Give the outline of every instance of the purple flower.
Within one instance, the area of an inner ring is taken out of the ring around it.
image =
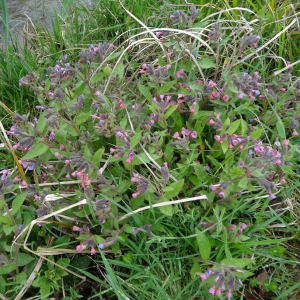
[[[122,138],[124,136],[122,132],[121,131],[117,131],[116,135],[118,138]]]
[[[216,291],[216,287],[214,286],[212,286],[209,290],[208,292],[212,295],[215,295]]]
[[[196,131],[192,131],[189,136],[191,137],[189,138],[195,139],[199,136],[198,135]]]
[[[243,161],[239,161],[238,164],[239,167],[244,168],[245,167],[245,163]]]
[[[48,140],[54,140],[55,138],[55,132],[53,128],[50,133],[48,138],[50,139]]]
[[[105,244],[104,243],[100,243],[99,245],[98,243],[98,247],[102,250],[105,248]]]
[[[180,69],[177,73],[176,71],[176,76],[179,78],[183,78],[187,75],[185,74],[183,69]]]

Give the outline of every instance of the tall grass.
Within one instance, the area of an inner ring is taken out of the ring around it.
[[[2,19],[4,35],[3,41],[7,46],[9,43],[10,30],[9,23],[9,15],[8,11],[7,4],[6,0],[1,0],[1,4],[2,14]]]

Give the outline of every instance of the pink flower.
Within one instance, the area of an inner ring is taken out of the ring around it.
[[[247,225],[245,223],[241,223],[240,225],[240,229],[243,230],[247,228]]]
[[[73,231],[80,231],[80,228],[79,227],[74,225],[72,228]]]
[[[176,76],[179,78],[184,78],[186,76],[183,69],[180,69],[177,73],[176,71]]]
[[[180,139],[179,133],[178,132],[175,132],[174,136],[173,134],[173,138]]]
[[[212,286],[208,291],[211,295],[215,295],[216,291],[216,287],[214,286]]]
[[[63,145],[61,143],[59,149],[61,150],[65,150],[67,148]]]
[[[215,294],[216,296],[220,297],[221,295],[221,288],[220,287],[216,289]]]
[[[189,136],[191,137],[189,138],[195,139],[199,136],[198,135],[196,131],[192,131]]]
[[[92,255],[96,254],[96,251],[94,247],[92,247],[90,253]]]
[[[183,136],[189,136],[190,134],[190,130],[183,127],[182,128],[181,132]]]
[[[229,101],[230,97],[227,95],[223,95],[222,100],[225,102]]]
[[[232,299],[232,292],[229,288],[226,292],[226,297],[230,299],[231,297]]]
[[[76,250],[79,254],[80,253],[83,251],[83,248],[80,244],[76,246]]]
[[[286,182],[287,181],[283,178],[281,178],[279,182],[281,184],[285,184]]]
[[[205,281],[208,277],[206,274],[200,274],[201,281]]]
[[[286,145],[286,148],[289,144],[289,140],[283,140],[283,142],[282,142],[285,147]]]
[[[293,129],[292,134],[292,136],[298,136],[298,131],[297,133],[296,129]]]
[[[220,142],[221,140],[221,136],[219,135],[215,135],[214,137],[216,141]]]
[[[237,225],[233,224],[231,225],[226,229],[229,231],[234,231],[236,228],[236,226]]]
[[[132,193],[132,198],[138,198],[136,197],[140,194],[137,192],[133,194]]]

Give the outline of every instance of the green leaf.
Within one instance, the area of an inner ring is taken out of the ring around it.
[[[120,57],[120,56],[122,53],[122,51],[119,51],[115,52],[109,55],[107,59],[105,60],[110,61],[116,58]]]
[[[255,261],[253,259],[247,258],[230,258],[226,258],[221,261],[221,264],[228,265],[232,265],[239,268],[244,268],[249,265],[254,263]]]
[[[1,215],[0,216],[0,224],[3,223],[8,225],[12,225],[11,220],[10,221],[9,217]]]
[[[173,112],[177,110],[178,105],[173,105],[175,106],[170,106],[167,110],[164,116],[165,118],[166,121],[173,113]]]
[[[94,74],[91,79],[90,81],[92,85],[93,84],[99,81],[105,77],[105,74],[103,72],[99,72],[99,73]]]
[[[49,148],[49,146],[43,143],[39,142],[39,143],[35,145],[33,149],[26,153],[22,158],[24,160],[28,159],[32,159],[33,158],[41,155],[46,152]]]
[[[178,195],[180,191],[181,191],[184,183],[184,179],[182,179],[177,182],[174,182],[172,183],[168,186],[163,189],[165,193],[164,194],[164,198],[168,199],[168,200]]]
[[[3,226],[3,232],[4,232],[6,236],[10,235],[11,233],[16,231],[16,226],[4,225]]]
[[[11,215],[13,215],[17,212],[18,212],[24,201],[27,195],[27,193],[23,193],[21,194],[20,194],[13,200],[12,205]]]
[[[17,274],[15,278],[16,279],[16,283],[23,285],[26,283],[26,273],[22,272],[22,273]]]
[[[242,119],[240,119],[241,121],[241,135],[246,135],[248,127],[248,125],[246,121]]]
[[[86,87],[87,86],[85,82],[78,82],[80,83],[76,85],[74,90],[75,90],[75,91],[72,98],[75,99],[76,99],[81,95],[83,94],[84,90]]]
[[[159,206],[159,210],[162,211],[160,212],[167,216],[171,217],[173,214],[173,209],[172,205],[168,205],[160,207]],[[167,202],[169,200],[167,199],[162,199],[164,200],[157,202],[159,203],[163,202]]]
[[[99,167],[100,165],[100,161],[104,153],[105,149],[103,147],[99,149],[94,153],[92,160],[92,161],[95,165]]]
[[[19,267],[24,266],[25,266],[31,262],[31,261],[35,259],[33,256],[23,253],[19,253],[18,258],[18,265]]]
[[[244,189],[247,187],[248,183],[248,178],[246,177],[244,177],[239,181],[238,186]]]
[[[190,274],[192,279],[194,279],[197,273],[199,273],[201,270],[201,268],[198,262],[194,262],[194,263],[191,269]]]
[[[119,83],[123,80],[124,74],[124,69],[125,71],[124,64],[122,62],[118,64],[113,73],[114,76],[118,76],[118,83]]]
[[[262,135],[263,131],[263,129],[259,128],[261,129],[258,129],[251,133],[250,136],[255,139],[257,139]]]
[[[40,280],[39,279],[40,291],[41,297],[45,299],[48,299],[47,295],[48,296],[50,295],[50,291],[51,287],[50,282],[45,276],[43,276],[39,278]]]
[[[77,117],[76,120],[76,126],[77,126],[88,120],[90,117],[91,119],[91,114],[86,112],[80,112]]]
[[[284,126],[282,121],[281,120],[280,118],[276,123],[276,127],[279,138],[283,140],[286,139],[286,135]]]
[[[223,143],[221,145],[222,150],[224,154],[226,153],[229,147],[228,140],[226,139],[224,139]]]
[[[74,136],[77,137],[78,136],[78,132],[73,128],[75,127],[72,127],[72,126],[68,124],[65,124],[60,127],[63,128],[64,128],[68,134],[72,135],[70,136]]]
[[[61,129],[57,131],[55,135],[55,137],[58,143],[63,144],[61,145],[66,145],[66,138],[67,132],[65,130]]]
[[[230,128],[226,131],[230,134],[233,134],[235,131],[236,133],[236,131],[240,125],[241,120],[239,119],[237,120],[236,120],[230,124]]]
[[[1,266],[0,271],[0,275],[8,274],[15,270],[16,269],[16,265],[14,264],[6,264],[8,265]]]
[[[211,250],[211,245],[209,240],[206,236],[205,233],[202,232],[196,228],[196,234],[197,234],[196,238],[198,245],[200,253],[202,259],[207,260],[210,258]]]
[[[141,136],[142,133],[140,132],[136,132],[134,136],[130,138],[130,144],[132,149],[134,149],[135,146],[139,143]]]
[[[215,62],[214,62],[211,60],[207,58],[203,58],[199,60],[198,63],[199,65],[202,69],[215,68],[216,66]]]
[[[150,102],[152,101],[152,96],[148,88],[148,87],[145,86],[140,83],[138,83],[138,88],[142,95]]]
[[[174,81],[170,81],[164,84],[160,87],[158,89],[158,94],[163,94],[169,91],[177,82],[177,80],[172,80]]]
[[[36,126],[36,128],[39,132],[43,132],[46,126],[47,122],[46,121],[46,117],[45,119],[44,114],[41,114],[39,117],[38,122]]]

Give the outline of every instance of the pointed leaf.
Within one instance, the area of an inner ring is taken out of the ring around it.
[[[13,200],[12,205],[11,215],[13,215],[17,212],[18,212],[24,201],[27,195],[27,193],[23,193],[21,194],[20,194]]]
[[[211,250],[211,245],[209,240],[206,236],[205,233],[202,232],[196,228],[196,232],[197,236],[196,238],[198,245],[200,253],[202,259],[207,260],[210,258]]]
[[[41,155],[46,152],[49,148],[49,146],[43,143],[39,142],[39,143],[35,145],[33,149],[26,153],[26,154],[21,158],[25,160],[27,159],[31,159],[40,155]]]
[[[170,199],[178,195],[179,193],[182,189],[184,183],[184,179],[182,179],[177,182],[175,182],[164,188],[164,193],[165,191],[164,198],[165,198],[169,200]]]
[[[145,86],[140,83],[138,83],[138,88],[142,95],[150,102],[152,101],[152,96],[148,88],[148,87]]]

